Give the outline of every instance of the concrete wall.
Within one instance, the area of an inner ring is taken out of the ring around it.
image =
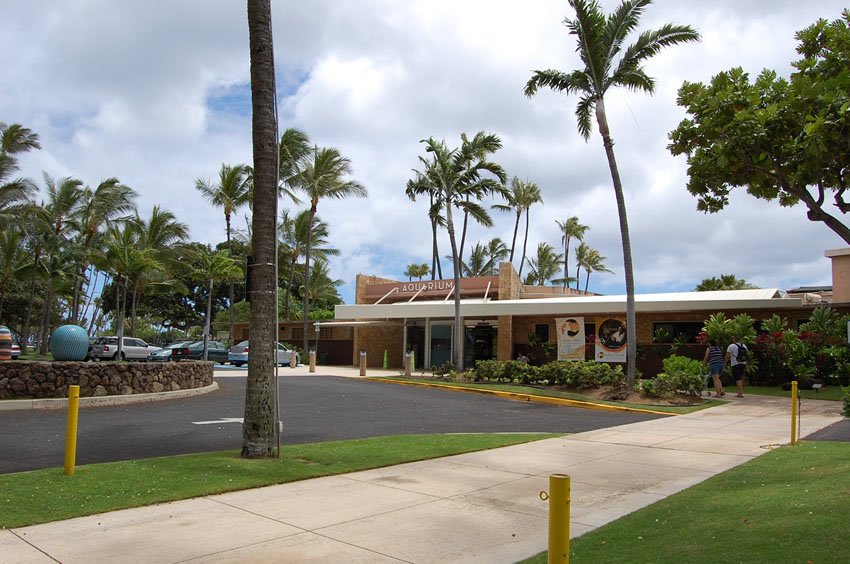
[[[850,248],[842,248],[844,249],[827,250],[824,255],[831,259],[832,267],[832,282],[833,286],[832,299],[834,303],[845,303],[850,302]]]
[[[135,394],[198,388],[211,385],[213,381],[213,362],[193,361],[169,362],[165,363],[89,362],[56,361],[49,362],[16,360],[0,362],[0,399],[47,398],[67,397],[68,385],[80,385],[80,397]]]

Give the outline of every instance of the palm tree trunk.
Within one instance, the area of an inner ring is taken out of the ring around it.
[[[576,273],[577,271],[576,280],[576,290],[579,290],[580,270],[582,265],[580,263],[577,258],[577,262]]]
[[[28,350],[28,346],[27,344],[29,339],[33,305],[36,285],[36,276],[40,259],[40,249],[36,248],[34,255],[33,269],[24,323],[21,332],[21,341],[20,345],[22,354],[27,354]]]
[[[126,301],[129,288],[129,281],[126,275],[123,281],[118,283],[117,292],[118,300],[116,325],[117,345],[117,349],[115,357],[116,360],[121,360],[123,353],[123,341],[126,312]]]
[[[569,238],[565,238],[565,242],[564,265],[564,272],[563,289],[566,289],[568,284],[567,279],[568,281],[568,264],[569,242]]]
[[[131,313],[130,332],[130,336],[135,337],[136,332],[137,318],[137,306],[139,295],[139,281],[137,280],[134,284],[134,288],[132,298]]]
[[[203,360],[208,361],[208,349],[210,337],[210,329],[211,325],[210,323],[212,303],[213,281],[212,277],[209,282],[209,287],[205,320],[203,352]]]
[[[48,277],[47,284],[42,311],[42,316],[39,335],[39,347],[38,351],[40,355],[46,355],[48,351],[48,343],[49,327],[52,301],[53,285],[52,277]]]
[[[297,258],[292,260],[290,264],[290,270],[286,294],[285,295],[285,321],[291,321],[290,302],[291,295],[294,282],[295,274],[295,270]]]
[[[521,218],[522,210],[518,209],[516,214],[516,218],[515,227],[513,235],[511,249],[509,258],[509,262],[513,262],[516,240],[520,218]]]
[[[465,211],[464,214],[462,233],[460,244],[458,251],[458,259],[459,263],[463,263],[463,256],[466,237],[468,225],[468,221],[469,213]],[[467,196],[466,200],[469,201],[469,197]]]
[[[527,242],[529,229],[530,219],[530,209],[525,209],[526,220],[525,233],[524,237],[522,258],[518,274],[521,279],[522,276],[522,272],[526,256]]]
[[[87,286],[84,296],[84,302],[79,321],[81,322],[88,316],[89,309],[93,302],[97,284],[97,280],[99,276],[99,272],[92,264],[91,269],[90,282]]]
[[[305,250],[305,272],[303,290],[303,301],[304,305],[303,312],[303,354],[307,354],[309,350],[308,348],[309,344],[308,330],[309,318],[310,286],[310,264],[312,241],[312,228],[314,219],[317,209],[317,205],[311,205],[307,234],[307,238]]]
[[[618,212],[622,242],[627,302],[626,307],[627,358],[627,375],[630,388],[634,388],[636,368],[636,324],[633,267],[629,231],[624,194],[613,148],[613,143],[607,121],[603,98],[599,97],[596,102],[596,117],[600,133],[602,137],[614,188]]]
[[[271,28],[271,13],[270,0],[247,0],[250,55],[250,70],[252,93],[252,140],[254,171],[252,235],[252,249],[255,265],[252,272],[250,333],[251,337],[251,357],[247,380],[241,456],[248,458],[271,457],[275,433],[275,389],[273,383],[277,313],[275,309],[277,283],[276,254],[277,226],[277,123],[275,109],[275,80]]]
[[[587,293],[589,284],[589,279],[591,272],[589,269],[587,272],[586,270],[586,281],[584,290],[585,294]]]
[[[454,298],[454,306],[455,306],[452,356],[453,364],[459,371],[463,370],[463,357],[461,353],[462,339],[462,320],[460,310],[460,287],[459,264],[455,234],[450,202],[451,198],[446,198],[446,224],[451,247],[453,262]]]
[[[235,289],[234,291],[235,282],[231,278],[229,286],[229,321],[228,344],[233,346],[234,322],[234,297]],[[226,233],[229,257],[232,259],[233,255],[231,239],[231,222],[229,214],[226,214]],[[205,353],[205,361],[206,359],[206,351]]]

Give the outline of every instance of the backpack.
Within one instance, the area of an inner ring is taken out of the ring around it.
[[[737,363],[748,363],[748,351],[746,345],[742,344],[736,344],[738,350],[736,355]]]

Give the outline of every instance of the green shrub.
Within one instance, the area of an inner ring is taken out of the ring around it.
[[[850,417],[850,386],[843,388],[843,396],[844,410],[843,412],[845,416]]]
[[[641,381],[640,386],[641,391],[646,395],[652,397],[668,397],[678,393],[684,393],[690,395],[701,395],[704,386],[702,374],[694,374],[679,370],[659,374],[653,379],[645,380]]]
[[[663,372],[668,374],[682,372],[694,375],[701,376],[707,372],[702,362],[688,357],[677,355],[673,355],[663,360]]]

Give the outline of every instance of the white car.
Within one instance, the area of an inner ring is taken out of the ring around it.
[[[248,363],[249,353],[249,341],[245,340],[231,347],[228,357],[228,361],[233,365],[238,367]],[[277,342],[277,364],[289,366],[291,361],[291,350],[285,347],[283,343]],[[300,356],[296,351],[296,364],[300,363]]]
[[[122,349],[120,357],[120,360],[148,360],[151,353],[158,351],[159,347],[152,346],[140,339],[132,337],[123,337]],[[94,360],[119,360],[118,345],[118,337],[103,336],[98,338],[92,346],[91,357]]]

